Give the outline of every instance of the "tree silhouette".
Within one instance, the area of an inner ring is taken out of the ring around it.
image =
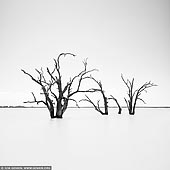
[[[86,101],[92,104],[95,110],[102,114],[103,115],[108,115],[108,99],[105,95],[105,93],[103,89],[103,87],[101,81],[96,80],[94,77],[91,76],[88,78],[92,79],[96,84],[97,82],[97,84],[99,88],[93,88],[93,91],[96,92],[100,92],[102,96],[104,105],[104,111],[101,110],[100,105],[100,100],[98,100],[96,104],[86,95],[85,96],[86,98],[79,101]]]
[[[156,84],[152,83],[151,82],[151,81],[145,83],[139,88],[135,90],[133,89],[134,87],[134,77],[131,82],[128,78],[125,82],[125,78],[124,80],[122,73],[121,76],[121,77],[124,83],[128,89],[128,99],[124,98],[128,109],[130,115],[134,115],[135,113],[135,111],[137,100],[143,101],[141,102],[145,103],[143,99],[141,98],[140,97],[140,96],[143,91],[148,92],[145,90],[151,87],[156,86],[157,86]]]
[[[89,78],[93,80],[96,84],[97,82],[97,84],[99,88],[93,88],[94,92],[100,92],[103,100],[104,110],[104,112],[101,108],[100,104],[100,100],[97,101],[97,103],[94,103],[86,94],[85,96],[86,98],[79,101],[85,101],[91,103],[94,108],[94,109],[103,115],[108,115],[108,107],[109,109],[108,102],[110,100],[114,100],[116,103],[119,109],[118,114],[121,114],[122,109],[121,108],[121,107],[118,102],[116,98],[111,95],[110,94],[110,98],[108,98],[105,94],[105,90],[104,92],[103,86],[101,82],[101,81],[96,80],[94,77],[90,76]]]
[[[112,95],[109,96],[111,97],[107,99],[111,99],[115,101],[117,105],[119,110],[118,113],[119,114],[121,114],[122,110],[122,109],[116,98]]]
[[[24,70],[22,68],[22,72],[27,75],[36,83],[40,86],[42,90],[42,94],[44,95],[45,99],[43,100],[37,100],[34,94],[35,93],[32,93],[33,97],[34,100],[25,102],[23,103],[38,103],[36,104],[42,103],[47,107],[50,113],[50,117],[53,118],[62,118],[64,113],[66,110],[68,106],[68,102],[71,100],[77,103],[77,101],[73,98],[72,98],[75,94],[80,93],[94,92],[94,89],[91,89],[81,90],[81,86],[82,82],[88,78],[89,78],[88,74],[96,70],[97,69],[87,70],[87,59],[83,61],[84,69],[79,73],[69,80],[65,86],[63,86],[61,75],[60,66],[60,58],[68,55],[72,56],[76,56],[74,54],[68,53],[62,53],[56,58],[58,59],[54,59],[54,68],[52,72],[47,66],[46,71],[48,75],[48,77],[46,77],[42,68],[40,70],[36,69],[35,69],[38,74],[38,78],[37,79],[35,78],[30,74]],[[74,91],[73,89],[73,83],[75,88],[76,85],[76,87]]]

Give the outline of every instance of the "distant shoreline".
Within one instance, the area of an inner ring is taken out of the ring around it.
[[[47,108],[43,106],[0,106],[0,109],[3,109],[8,108],[6,109],[11,108],[9,109],[13,108],[15,109],[16,108]],[[150,109],[155,108],[169,109],[170,107],[170,106],[138,106],[135,108],[152,108]],[[81,108],[85,109],[88,108],[86,109],[90,108],[94,108],[91,106],[85,106],[79,107],[73,106],[71,107],[71,106],[67,108],[72,108],[83,109]],[[111,108],[119,108],[116,106],[111,106],[113,107],[108,107]],[[126,106],[122,106],[122,108],[128,108]],[[103,108],[105,107],[100,107]]]

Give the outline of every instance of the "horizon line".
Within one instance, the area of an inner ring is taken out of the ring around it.
[[[0,106],[0,108],[47,108],[44,106],[23,106],[17,105],[19,106]],[[170,108],[170,106],[136,106],[136,108]],[[77,109],[86,108],[95,108],[92,106],[83,106],[79,107],[75,106],[69,106],[66,108],[79,108]],[[119,108],[116,106],[110,106],[107,108]],[[127,106],[123,106],[120,108],[127,108]],[[102,105],[100,108],[104,108]]]

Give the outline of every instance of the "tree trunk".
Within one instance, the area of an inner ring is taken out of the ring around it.
[[[54,109],[50,110],[49,109],[50,115],[51,118],[55,118],[54,111]]]
[[[55,118],[54,111],[54,107],[52,102],[48,96],[46,99],[46,102],[47,100],[46,105],[50,113],[50,117],[53,118]]]
[[[105,107],[105,114],[103,115],[108,115],[108,107]]]
[[[62,100],[59,100],[57,103],[56,114],[56,118],[62,118],[63,115],[67,108],[68,104],[68,99],[63,99],[64,101],[63,102],[65,103],[62,104]]]
[[[121,107],[117,107],[119,108],[118,114],[121,114],[122,108]]]
[[[63,113],[62,109],[63,107],[61,102],[63,101],[61,100],[60,99],[57,103],[56,112],[56,118],[62,118]]]
[[[107,98],[104,93],[105,92],[101,91],[102,95],[103,95],[104,105],[105,110],[103,114],[104,115],[108,115],[108,103]]]
[[[49,110],[50,116],[51,118],[55,118],[54,111],[54,107],[52,106],[53,107],[47,106],[48,110]]]
[[[112,96],[112,98],[116,103],[119,109],[118,114],[121,114],[122,110],[122,109],[117,100],[117,99]]]
[[[134,115],[135,113],[135,111],[129,111],[130,116],[131,115]]]
[[[56,111],[56,118],[63,118],[62,115],[63,115],[62,108],[61,109]]]

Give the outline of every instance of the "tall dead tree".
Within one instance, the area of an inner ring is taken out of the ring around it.
[[[151,81],[145,83],[139,88],[135,90],[133,89],[134,87],[134,77],[131,82],[128,78],[125,82],[125,78],[124,80],[122,73],[121,76],[121,77],[124,83],[128,89],[127,95],[128,93],[128,99],[124,98],[125,101],[130,115],[134,115],[135,114],[135,110],[137,102],[137,100],[139,100],[143,102],[144,103],[145,103],[143,99],[141,98],[140,97],[141,93],[145,91],[146,93],[147,91],[145,90],[151,87],[156,86],[157,86],[156,84],[152,83],[151,82]]]
[[[86,101],[93,105],[94,109],[103,115],[108,115],[108,98],[107,98],[103,89],[103,87],[101,81],[97,81],[94,77],[91,76],[88,78],[92,79],[96,84],[97,82],[97,84],[99,88],[93,88],[92,90],[95,92],[100,92],[102,96],[104,105],[104,111],[101,110],[100,104],[100,100],[98,100],[96,104],[86,95],[85,94],[86,98],[79,101]]]
[[[64,113],[67,109],[69,100],[71,100],[77,103],[75,99],[73,98],[72,98],[75,94],[80,93],[94,92],[94,90],[93,89],[81,90],[81,86],[82,82],[83,81],[89,77],[88,74],[96,70],[97,69],[87,70],[87,60],[83,60],[84,69],[78,74],[69,80],[65,86],[63,86],[60,65],[60,59],[61,57],[65,57],[67,55],[75,56],[74,54],[68,53],[62,53],[56,58],[58,59],[54,59],[54,68],[51,72],[47,66],[46,71],[48,75],[48,77],[46,77],[42,68],[40,70],[36,69],[36,71],[38,74],[38,78],[33,77],[33,76],[24,70],[22,70],[23,73],[27,75],[36,83],[40,86],[42,90],[42,94],[43,94],[45,99],[43,100],[37,100],[34,94],[35,93],[32,93],[33,97],[34,100],[25,102],[26,103],[38,103],[36,104],[42,103],[47,107],[50,113],[50,117],[53,118],[62,118]],[[75,85],[76,83],[76,88],[77,89],[73,90],[73,84]]]

